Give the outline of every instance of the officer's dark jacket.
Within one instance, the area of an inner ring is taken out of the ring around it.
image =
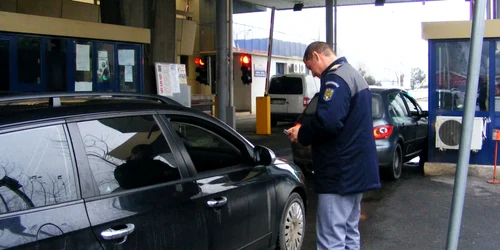
[[[321,84],[316,113],[309,123],[303,124],[299,131],[298,142],[305,146],[312,145],[312,152],[315,186],[316,193],[353,194],[375,189],[380,187],[377,151],[373,134],[372,105],[372,94],[366,82],[356,70],[342,57],[330,65],[321,75]]]

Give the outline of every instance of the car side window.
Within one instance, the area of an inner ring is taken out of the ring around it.
[[[170,147],[153,116],[147,115],[141,116],[119,117],[77,122],[92,173],[101,195],[119,191],[153,185],[180,179],[180,173]]]
[[[0,134],[0,214],[11,212],[19,211],[31,208],[57,204],[77,199],[77,193],[74,167],[66,134],[63,125],[56,125]]]
[[[170,120],[176,134],[180,138],[186,149],[198,173],[213,170],[220,169],[237,165],[244,163],[245,158],[243,155],[242,149],[236,144],[232,144],[227,138],[232,136],[226,133],[224,137],[224,131],[214,131],[212,128],[188,121],[177,121],[173,119]]]
[[[411,115],[417,115],[421,113],[421,109],[419,107],[410,97],[405,94],[403,94],[403,97],[405,101],[408,106]]]
[[[408,112],[403,99],[401,97],[398,92],[393,92],[389,94],[388,93],[389,103],[389,114],[393,117],[406,117],[408,116]]]

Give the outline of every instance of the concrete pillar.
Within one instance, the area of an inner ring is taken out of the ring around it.
[[[103,23],[122,25],[136,27],[151,29],[151,44],[145,46],[144,70],[144,92],[149,93],[156,93],[156,82],[154,70],[154,63],[159,62],[176,63],[176,43],[175,39],[176,17],[176,0],[164,0],[160,1],[154,0],[101,0],[101,19]]]
[[[334,43],[334,37],[333,30],[334,32],[333,23],[333,1],[335,0],[325,0],[326,8],[325,6],[326,14],[326,41],[333,49]]]
[[[219,119],[225,122],[227,121],[226,110],[229,105],[228,84],[228,51],[227,47],[228,45],[227,22],[227,1],[222,0],[216,2],[216,58],[217,62],[216,67],[217,67],[216,71],[217,101],[217,115]]]

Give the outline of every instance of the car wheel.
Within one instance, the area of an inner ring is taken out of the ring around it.
[[[303,242],[305,234],[305,225],[306,221],[305,212],[303,201],[300,195],[296,193],[292,193],[289,197],[284,209],[281,217],[281,221],[279,226],[278,245],[277,249],[284,250],[297,250],[301,249]]]
[[[390,177],[392,180],[396,180],[400,178],[401,176],[403,164],[403,157],[401,145],[398,143],[395,148],[393,155],[393,159],[392,164],[390,171]]]

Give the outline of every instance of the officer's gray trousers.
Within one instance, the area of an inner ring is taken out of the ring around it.
[[[318,194],[318,203],[316,227],[317,241],[317,250],[333,250],[360,249],[360,236],[358,228],[360,213],[360,205],[362,197],[362,193],[358,194],[342,196],[335,194]]]

